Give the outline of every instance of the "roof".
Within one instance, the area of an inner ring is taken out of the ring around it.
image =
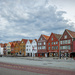
[[[37,43],[37,39],[33,39],[36,41]]]
[[[33,40],[29,40],[30,42],[31,44]]]
[[[50,37],[46,35],[42,35],[47,41],[49,38]]]
[[[65,30],[69,32],[68,33],[73,37],[71,38],[75,38],[75,32],[67,29]]]
[[[9,43],[11,46],[13,42],[9,42]]]
[[[3,47],[4,47],[4,44],[1,43],[0,46]]]
[[[58,40],[62,35],[53,33]]]
[[[26,45],[27,42],[27,39],[22,39]]]

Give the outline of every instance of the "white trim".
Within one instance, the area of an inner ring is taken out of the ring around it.
[[[71,37],[72,38],[73,38],[67,30],[66,30]]]
[[[59,39],[60,42],[60,40],[63,35],[66,30],[67,32],[71,37],[72,38],[73,38],[67,30],[65,28],[65,30]]]

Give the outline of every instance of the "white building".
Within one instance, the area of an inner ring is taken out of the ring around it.
[[[33,40],[28,40],[26,44],[26,56],[32,56],[32,58],[34,54],[34,57],[36,52],[37,54],[37,40],[35,39]]]
[[[0,47],[0,55],[3,55],[3,44],[1,44]]]

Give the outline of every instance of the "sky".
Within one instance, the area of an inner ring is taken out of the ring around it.
[[[39,39],[40,35],[42,34],[50,36],[51,33],[63,34],[64,30],[67,29],[75,31],[75,3],[74,5],[75,1],[75,0],[0,0],[0,43],[7,43],[13,41],[24,39]]]

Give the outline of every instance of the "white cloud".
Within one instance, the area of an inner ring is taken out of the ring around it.
[[[14,1],[16,0],[11,1],[13,0],[1,0],[0,3],[0,7],[1,5],[0,10],[1,10],[0,13],[1,17],[0,15],[0,35],[1,33],[0,40],[1,40],[5,42],[8,42],[12,40],[19,40],[19,39],[21,40],[23,38],[40,38],[38,37],[42,34],[50,35],[51,32],[60,33],[64,33],[61,31],[65,31],[63,30],[67,28],[69,29],[72,28],[70,29],[74,29],[74,25],[73,23],[69,24],[68,25],[68,20],[65,20],[63,16],[63,14],[68,14],[64,11],[57,11],[57,7],[55,6],[49,5],[48,1],[46,0],[21,0],[23,1],[19,0]]]

